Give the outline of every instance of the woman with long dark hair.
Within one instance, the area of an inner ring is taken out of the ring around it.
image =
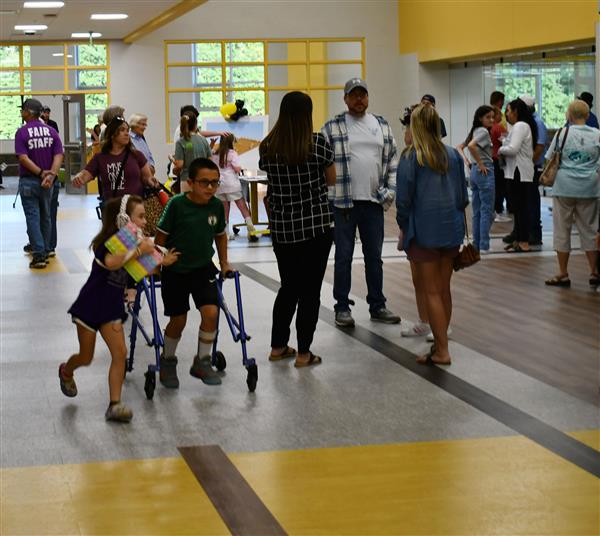
[[[78,187],[83,185],[97,177],[99,178],[101,196],[104,201],[127,194],[142,196],[144,185],[151,186],[158,186],[157,182],[152,176],[152,172],[145,156],[134,148],[129,133],[129,125],[122,116],[116,116],[109,122],[104,133],[101,151],[94,156],[82,171],[73,178],[73,185]]]
[[[515,238],[514,242],[504,248],[509,252],[525,252],[530,251],[529,242],[529,221],[528,200],[533,194],[534,182],[533,184],[534,174],[533,153],[537,142],[537,126],[529,107],[520,99],[516,99],[507,104],[506,117],[512,127],[497,153],[505,159],[505,178],[513,181],[511,192],[514,208],[514,225],[513,234]]]
[[[410,118],[411,144],[402,154],[397,175],[397,191],[396,196],[397,222],[400,227],[398,249],[403,249],[414,266],[419,284],[424,294],[428,318],[434,338],[434,343],[427,354],[416,359],[421,364],[431,364],[450,365],[451,359],[448,348],[448,332],[452,311],[452,302],[450,290],[450,281],[453,270],[453,263],[464,237],[464,209],[468,201],[463,161],[456,150],[443,144],[441,140],[439,116],[433,107],[420,105],[412,111]]]
[[[490,245],[490,231],[494,218],[495,186],[494,167],[492,155],[493,148],[490,133],[494,120],[494,108],[487,105],[482,105],[475,112],[472,127],[465,141],[456,147],[470,171],[470,178],[472,193],[472,233],[475,247],[483,254],[489,253]],[[469,149],[470,159],[467,158],[464,152],[465,147]]]
[[[274,305],[270,360],[275,361],[296,356],[295,367],[321,364],[322,359],[310,351],[318,319],[321,287],[332,242],[332,216],[327,197],[327,186],[334,184],[336,178],[332,150],[322,134],[313,132],[312,117],[312,99],[304,93],[295,91],[286,94],[282,100],[278,120],[259,148],[260,158],[259,167],[267,172],[268,184],[269,217],[274,250],[277,260],[281,283]],[[298,351],[288,346],[291,320],[296,312]]]

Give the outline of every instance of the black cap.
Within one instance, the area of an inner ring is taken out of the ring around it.
[[[50,107],[46,106],[43,106],[43,107],[42,111],[45,112],[51,112],[51,111]]]
[[[431,104],[435,106],[436,102],[435,98],[434,96],[429,94],[424,94],[421,100],[422,101],[424,100],[430,102]]]
[[[21,109],[25,109],[36,115],[40,115],[43,109],[42,103],[36,99],[29,98],[31,99],[26,99],[20,107]]]
[[[582,92],[579,96],[575,97],[579,100],[581,100],[587,103],[590,108],[592,107],[593,99],[593,95],[589,92]]]

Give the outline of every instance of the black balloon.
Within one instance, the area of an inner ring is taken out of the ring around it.
[[[242,100],[236,100],[235,103],[237,110],[235,113],[230,116],[230,120],[236,121],[241,117],[247,116],[248,115],[248,111],[244,106],[245,102]]]

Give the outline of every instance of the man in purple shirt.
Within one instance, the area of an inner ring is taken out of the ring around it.
[[[50,246],[51,234],[51,199],[55,180],[63,160],[63,146],[56,131],[41,121],[42,103],[35,99],[26,99],[21,107],[21,115],[26,124],[18,129],[15,136],[15,152],[19,161],[19,192],[26,219],[29,242],[31,246],[32,259],[29,268],[46,268],[48,256],[51,252]]]

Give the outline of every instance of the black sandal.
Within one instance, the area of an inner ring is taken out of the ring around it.
[[[594,287],[599,286],[600,286],[600,274],[596,273],[592,273],[591,275],[590,273],[589,284],[589,285]]]
[[[281,354],[279,354],[275,355],[271,353],[269,356],[269,361],[278,361],[289,358],[295,357],[297,353],[295,349],[291,347],[286,345],[286,346]]]
[[[558,275],[546,280],[544,285],[550,286],[567,287],[571,287],[571,282],[567,273],[564,275]],[[590,282],[591,285],[591,279]]]

